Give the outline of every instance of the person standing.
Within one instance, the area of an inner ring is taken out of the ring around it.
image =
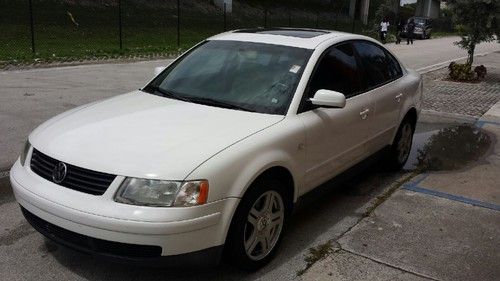
[[[401,34],[403,30],[403,27],[404,25],[402,20],[399,20],[396,26],[397,31],[396,32],[396,44],[400,44],[401,42]]]
[[[413,40],[415,27],[414,19],[412,18],[411,18],[407,25],[407,45],[411,44],[409,43],[413,44]]]
[[[380,27],[380,39],[384,45],[386,43],[386,39],[389,25],[390,25],[387,19],[385,19],[381,22]]]

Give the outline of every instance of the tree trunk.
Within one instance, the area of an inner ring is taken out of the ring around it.
[[[474,57],[475,47],[475,43],[470,43],[468,51],[468,57],[467,64],[470,66],[472,66],[473,61]]]

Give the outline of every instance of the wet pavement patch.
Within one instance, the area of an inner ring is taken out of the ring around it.
[[[425,171],[455,170],[463,167],[473,161],[477,161],[487,152],[491,145],[492,141],[491,137],[483,130],[471,125],[460,125],[442,129],[436,134],[430,137],[429,142],[425,144],[418,154],[417,161],[417,165],[418,169]]]
[[[419,133],[416,134],[414,140],[414,149],[413,156],[406,168],[422,172],[427,171],[443,171],[460,169],[475,161],[481,159],[486,153],[494,142],[494,137],[474,125],[464,124],[462,125],[454,125],[445,127],[440,129],[422,133],[425,137],[419,139]]]
[[[4,235],[0,236],[0,246],[11,245],[13,244],[20,239],[36,231],[26,222],[23,222],[23,223],[14,228]]]

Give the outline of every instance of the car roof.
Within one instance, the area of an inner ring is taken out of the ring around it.
[[[340,40],[345,37],[350,37],[352,34],[336,31],[315,29],[293,28],[255,28],[253,29],[245,29],[235,30],[219,34],[207,39],[210,40],[223,40],[248,42],[263,43],[288,46],[309,49],[315,49],[320,44],[327,40],[334,39]]]

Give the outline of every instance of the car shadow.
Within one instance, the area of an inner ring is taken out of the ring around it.
[[[277,255],[271,263],[256,272],[242,271],[224,263],[214,268],[158,268],[134,266],[103,261],[81,253],[75,252],[46,239],[43,246],[63,266],[72,272],[86,279],[95,280],[165,280],[169,279],[180,280],[253,280],[264,276],[268,279],[289,279],[295,277],[298,271],[305,266],[304,257],[307,253],[308,249],[326,241],[337,238],[347,231],[362,218],[367,203],[379,194],[385,186],[401,177],[402,173],[392,173],[380,168],[380,154],[364,161],[335,179],[317,188],[302,197],[298,203],[290,220],[286,235],[281,244]]]

